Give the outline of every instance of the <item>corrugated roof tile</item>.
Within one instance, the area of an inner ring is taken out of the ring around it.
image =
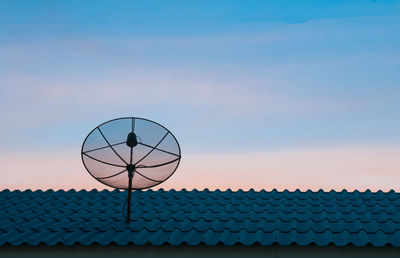
[[[199,234],[199,232],[194,229],[191,230],[186,233],[188,234],[185,234],[184,242],[190,245],[199,245],[202,241],[204,242],[205,235],[206,231]]]
[[[178,245],[185,243],[192,245],[203,243],[210,245],[221,243],[225,245],[232,245],[236,244],[251,245],[255,244],[268,245],[275,243],[282,245],[298,244],[304,246],[313,243],[319,246],[331,244],[342,246],[350,244],[361,246],[367,245],[382,246],[389,244],[400,247],[400,194],[393,191],[372,193],[371,191],[311,192],[267,191],[211,191],[207,190],[201,191],[195,190],[169,191],[159,190],[137,191],[133,193],[131,223],[126,223],[121,211],[127,195],[120,191],[44,191],[14,191],[4,190],[0,192],[0,244],[20,245],[24,243],[31,245],[45,244],[50,245],[62,244],[71,245],[78,243],[85,245],[96,243],[103,245],[114,243],[121,245],[132,243],[138,245],[150,244],[157,245],[167,244]]]

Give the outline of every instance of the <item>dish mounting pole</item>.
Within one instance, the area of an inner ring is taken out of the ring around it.
[[[131,222],[130,221],[130,215],[131,211],[130,210],[131,206],[131,202],[132,186],[132,181],[133,177],[134,169],[131,164],[131,166],[128,167],[128,175],[129,179],[128,192],[127,209],[127,223]]]
[[[130,148],[130,161],[128,165],[127,164],[128,178],[129,181],[128,186],[128,197],[127,204],[128,202],[127,211],[127,223],[131,222],[130,221],[130,213],[131,202],[132,186],[132,182],[133,176],[135,169],[135,165],[131,164],[133,163],[133,147],[137,146],[138,143],[136,134],[134,132],[135,123],[135,119],[133,117],[132,119],[132,125],[131,132],[128,134],[126,143]]]

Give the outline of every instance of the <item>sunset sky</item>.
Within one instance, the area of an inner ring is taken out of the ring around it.
[[[400,190],[400,1],[305,1],[160,1],[4,1],[0,2],[0,189],[110,189],[93,179],[82,165],[80,154],[81,145],[87,134],[99,124],[114,118],[128,116],[144,117],[164,124],[177,138],[183,151],[181,165],[172,177],[155,189],[224,189],[332,190]]]

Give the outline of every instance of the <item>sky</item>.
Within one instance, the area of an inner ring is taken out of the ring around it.
[[[93,1],[14,1],[2,0],[0,4],[0,189],[111,189],[98,182],[86,172],[80,157],[81,145],[87,134],[98,125],[113,118],[129,116],[148,118],[164,125],[177,137],[182,150],[181,164],[173,176],[154,189],[202,189],[309,190],[400,190],[400,1],[311,1],[227,1]]]

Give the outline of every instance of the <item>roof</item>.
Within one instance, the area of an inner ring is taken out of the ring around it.
[[[165,244],[174,245],[189,244],[222,245],[252,245],[259,244],[265,246],[276,244],[305,246],[313,244],[323,246],[331,244],[341,246],[352,244],[356,246],[372,245],[377,246],[391,245],[400,247],[400,194],[393,191],[387,192],[343,192],[282,191],[236,191],[187,191],[161,190],[137,191],[133,192],[132,223],[126,223],[121,211],[122,205],[126,199],[126,192],[116,190],[90,191],[14,191],[4,190],[0,192],[0,245],[40,245],[73,244],[90,245],[96,243],[102,245],[113,243],[120,245],[134,244],[139,245],[161,245]]]

